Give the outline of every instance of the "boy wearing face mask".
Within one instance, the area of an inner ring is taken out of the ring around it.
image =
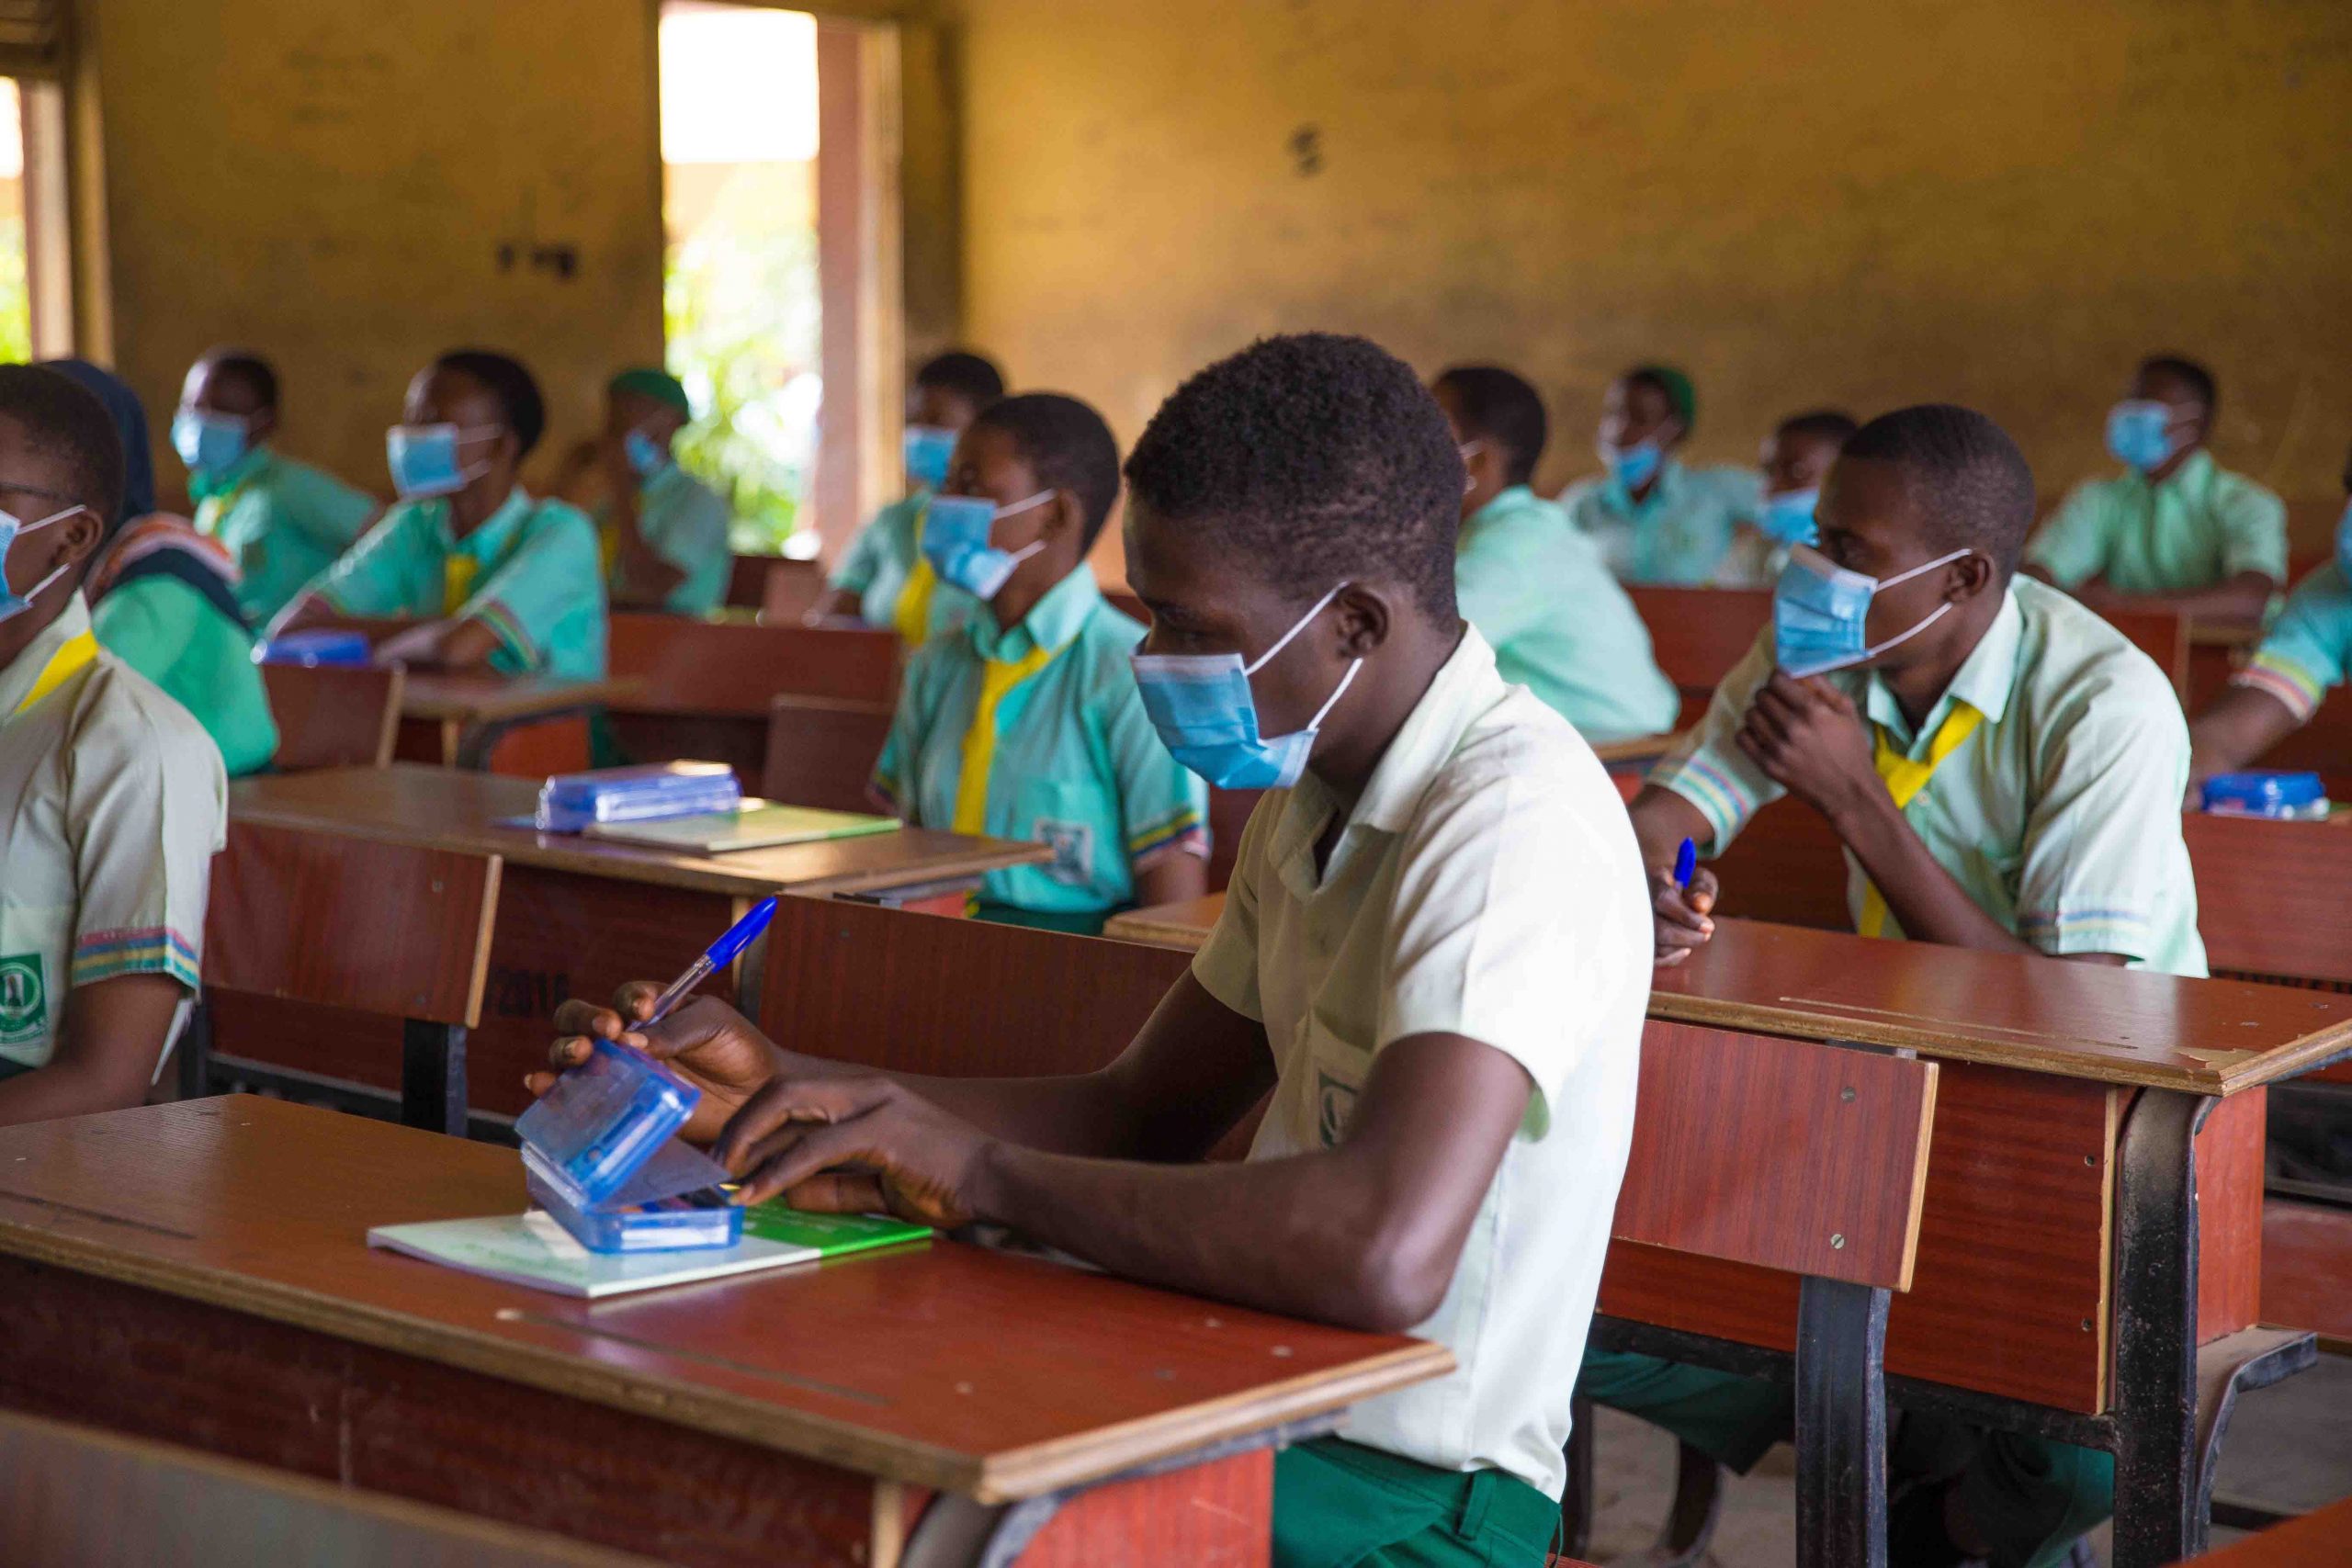
[[[1196,898],[1205,890],[1206,789],[1155,737],[1126,661],[1144,629],[1104,602],[1086,557],[1114,503],[1120,484],[1117,445],[1098,413],[1076,399],[1035,393],[995,402],[966,429],[925,525],[922,545],[930,569],[980,606],[969,622],[926,643],[910,664],[888,739],[876,768],[875,790],[910,824],[1048,843],[1052,861],[987,874],[979,893],[982,914],[1091,931],[1114,908]]]
[[[2297,586],[2249,665],[2233,677],[2227,691],[2191,725],[2193,780],[2245,768],[2313,716],[2326,693],[2352,679],[2352,457],[2347,457],[2342,479],[2348,500],[2335,536],[2334,558],[2312,571]]]
[[[1430,387],[1453,432],[1468,474],[1454,578],[1461,613],[1492,645],[1502,679],[1525,685],[1595,743],[1663,733],[1672,728],[1679,707],[1679,694],[1656,665],[1648,630],[1586,536],[1572,525],[1557,505],[1539,498],[1529,485],[1547,436],[1544,408],[1533,387],[1508,369],[1458,366],[1442,373]]]
[[[188,712],[96,641],[81,581],[121,497],[124,454],[107,411],[90,393],[51,370],[0,365],[0,1124],[128,1108],[141,1101],[172,1043],[198,984],[210,859],[224,844],[226,784],[220,752]]]
[[[944,481],[957,438],[978,415],[1004,396],[1005,380],[994,363],[976,353],[954,351],[931,359],[919,369],[909,393],[903,444],[909,494],[883,509],[856,536],[829,580],[828,592],[809,613],[810,622],[853,615],[871,626],[896,628],[910,652],[942,632],[967,623],[978,607],[967,592],[941,581],[923,557],[922,545],[925,510],[930,498]]]
[[[1216,784],[1269,786],[1244,835],[1221,921],[1193,964],[1114,1064],[1089,1075],[1000,1080],[889,1076],[783,1053],[724,1004],[700,1000],[630,1039],[706,1085],[703,1113],[687,1130],[746,1178],[745,1199],[1002,1224],[1112,1271],[1158,1285],[1354,1328],[1414,1332],[1452,1350],[1455,1372],[1351,1407],[1335,1435],[1290,1445],[1272,1461],[1274,1568],[1389,1564],[1542,1568],[1556,1527],[1573,1380],[1630,1141],[1649,970],[1639,854],[1614,787],[1587,744],[1526,690],[1505,683],[1483,638],[1456,615],[1453,586],[1463,471],[1442,413],[1408,366],[1363,339],[1308,333],[1266,340],[1192,377],[1162,405],[1130,458],[1126,565],[1154,625],[1133,666],[1159,737]],[[615,1038],[646,1016],[655,987],[628,986],[614,1012],[567,1003],[559,1029]],[[1204,1163],[1205,1154],[1272,1091],[1248,1160]],[[553,1066],[582,1059],[578,1038],[556,1045]]]
[[[637,367],[618,373],[607,385],[605,429],[601,438],[575,446],[552,491],[577,506],[597,492],[590,515],[597,527],[612,608],[704,615],[720,607],[731,567],[729,502],[674,461],[674,437],[693,418],[684,386],[662,369]]]
[[[445,353],[417,376],[406,392],[405,423],[387,432],[388,463],[401,501],[299,602],[293,621],[321,615],[422,618],[423,623],[382,642],[374,652],[379,661],[578,678],[599,678],[605,671],[607,616],[604,576],[593,524],[565,502],[531,498],[519,484],[519,465],[545,431],[544,405],[535,380],[519,362],[484,350]]]
[[[217,539],[233,557],[240,571],[236,595],[247,621],[265,625],[364,534],[379,509],[376,500],[312,466],[285,456],[270,444],[278,427],[279,383],[272,366],[254,352],[223,346],[199,356],[187,374],[171,433],[174,448],[189,470],[188,487],[197,530]]]
[[[1683,892],[1671,873],[1682,840],[1719,854],[1763,805],[1790,794],[1826,816],[1847,848],[1850,907],[1859,932],[2201,976],[2207,972],[2179,808],[2188,769],[2188,732],[2170,683],[2154,664],[2098,616],[2057,590],[2014,574],[2033,510],[2033,479],[2021,454],[1994,423],[1966,409],[1931,404],[1872,420],[1848,442],[1820,495],[1818,547],[1796,547],[1776,591],[1775,623],[1719,689],[1703,724],[1650,778],[1630,808],[1652,882],[1657,962],[1679,964],[1710,939],[1720,887],[1703,869]],[[1985,1556],[1998,1568],[2052,1564],[2112,1508],[2112,1456],[2035,1437],[1978,1430],[1911,1414],[1894,1453],[1897,1473],[1928,1478],[1890,1518],[1892,1559],[1933,1563]],[[1736,1469],[1748,1466],[1786,1426],[1789,1396],[1772,1385],[1634,1355],[1588,1357],[1584,1386],[1595,1398],[1655,1420]]]
[[[1776,583],[1793,546],[1814,544],[1817,537],[1815,513],[1820,487],[1844,445],[1859,426],[1852,417],[1839,411],[1823,410],[1795,415],[1781,423],[1759,448],[1758,468],[1762,488],[1754,516],[1738,524],[1733,546],[1716,577],[1716,587],[1770,589]]]
[[[1736,523],[1755,513],[1758,487],[1751,471],[1731,468],[1691,468],[1673,455],[1689,434],[1695,419],[1695,391],[1688,376],[1669,367],[1647,364],[1627,372],[1608,388],[1596,446],[1606,471],[1571,486],[1557,499],[1577,525],[1600,544],[1609,567],[1623,581],[1702,587],[1713,582],[1732,544]]]
[[[2213,619],[2257,621],[2286,578],[2288,552],[2284,505],[2275,494],[2244,476],[2222,469],[2206,449],[2218,403],[2215,378],[2203,367],[2185,358],[2163,355],[2140,366],[2126,399],[2109,412],[2106,445],[2127,472],[2078,486],[2028,549],[2028,571],[2098,608],[2129,608],[2134,600],[2155,600],[2184,614]]]

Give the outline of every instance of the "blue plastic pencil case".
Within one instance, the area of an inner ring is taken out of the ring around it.
[[[515,1123],[532,1196],[584,1247],[601,1252],[729,1246],[741,1237],[741,1210],[715,1191],[729,1179],[723,1168],[675,1137],[699,1102],[700,1091],[641,1052],[601,1040],[593,1042],[589,1062],[567,1071]]]

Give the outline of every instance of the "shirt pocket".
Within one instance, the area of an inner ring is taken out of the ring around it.
[[[1053,852],[1051,860],[1034,868],[1040,875],[1061,886],[1081,888],[1102,882],[1123,883],[1125,879],[1105,873],[1097,875],[1107,856],[1123,847],[1103,842],[1106,833],[1116,839],[1095,790],[1068,781],[1034,778],[1023,780],[1015,795],[1012,832],[1021,839],[1046,845]]]
[[[1297,1102],[1306,1125],[1299,1129],[1302,1143],[1308,1147],[1333,1148],[1344,1138],[1375,1054],[1359,1041],[1369,1039],[1369,1032],[1349,1031],[1320,1006],[1310,1007],[1301,1022],[1302,1038],[1295,1058],[1308,1079]]]

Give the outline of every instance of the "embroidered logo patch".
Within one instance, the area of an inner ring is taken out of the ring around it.
[[[0,955],[0,1044],[12,1044],[39,1040],[48,1033],[43,960],[37,954]]]
[[[1317,1106],[1317,1131],[1320,1143],[1327,1147],[1335,1147],[1340,1141],[1351,1116],[1357,1092],[1355,1088],[1318,1070]]]
[[[1093,831],[1087,824],[1060,822],[1039,818],[1035,825],[1035,838],[1051,848],[1054,859],[1042,870],[1054,880],[1070,886],[1084,886],[1091,880]]]

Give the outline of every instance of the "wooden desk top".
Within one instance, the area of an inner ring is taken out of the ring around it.
[[[898,1481],[1001,1501],[1077,1483],[1354,1403],[1448,1371],[1444,1348],[1402,1337],[1358,1334],[1195,1300],[1085,1271],[940,1240],[821,1265],[590,1303],[506,1285],[364,1246],[371,1225],[519,1212],[526,1197],[514,1152],[259,1097],[229,1096],[0,1130],[0,1252],[308,1328]]]
[[[1138,908],[1112,917],[1104,925],[1103,936],[1188,951],[1199,951],[1221,915],[1226,897],[1222,892],[1194,899]]]
[[[1724,919],[1709,944],[1681,966],[1656,971],[1648,1016],[1770,1033],[1845,1040],[2048,1074],[2224,1096],[2296,1074],[2352,1044],[2352,996],[2219,980],[2190,980],[2143,972]]]
[[[496,825],[535,811],[539,785],[529,780],[406,763],[379,769],[347,768],[242,779],[230,786],[230,812],[234,820],[331,832],[381,841],[501,854],[514,864],[756,897],[779,889],[836,893],[952,881],[1050,857],[1047,846],[914,829],[838,840],[716,856],[685,854]]]
[[[2246,1538],[2193,1559],[2183,1568],[2342,1568],[2347,1558],[2346,1541],[2352,1541],[2352,1498],[2347,1498],[2252,1534]]]
[[[406,678],[401,710],[405,717],[440,722],[492,723],[540,716],[626,699],[640,692],[645,682],[638,676],[610,676],[592,681],[410,671]]]

